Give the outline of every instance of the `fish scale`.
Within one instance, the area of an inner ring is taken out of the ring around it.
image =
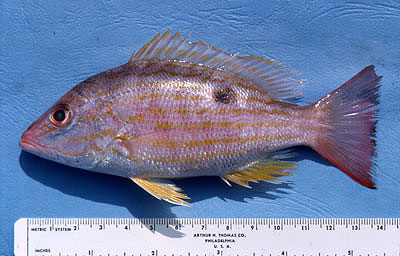
[[[128,63],[126,69],[130,70],[129,76],[125,75],[122,79],[110,80],[105,84],[99,86],[103,88],[112,87],[118,87],[112,98],[107,98],[108,102],[116,102],[110,106],[114,109],[109,114],[130,123],[137,122],[141,116],[139,130],[135,128],[132,134],[121,134],[127,136],[139,136],[148,132],[161,133],[166,127],[177,128],[186,128],[190,130],[198,130],[196,133],[211,141],[223,134],[230,138],[245,138],[249,135],[261,137],[265,134],[277,134],[282,133],[276,127],[282,123],[272,121],[276,119],[283,119],[280,115],[250,114],[256,109],[267,111],[281,110],[280,106],[272,105],[268,110],[264,104],[245,103],[232,105],[228,104],[219,104],[212,98],[213,88],[230,86],[240,93],[240,88],[235,88],[236,81],[221,83],[226,80],[222,74],[216,77],[219,81],[214,84],[210,82],[205,85],[200,80],[205,80],[202,76],[209,77],[208,73],[216,73],[213,69],[185,64],[184,68],[179,67],[181,63],[172,64],[168,61],[145,61],[145,63]],[[302,143],[301,137],[290,136],[289,140],[284,140],[285,136],[281,135],[272,140],[272,136],[256,140],[252,143],[244,144],[248,151],[264,149],[271,151],[278,149],[275,145],[285,145],[291,140],[293,141],[297,139],[297,143]],[[140,105],[132,105],[131,97],[127,96],[128,103],[123,105],[125,95],[129,95],[130,91],[135,91],[135,98],[142,98],[141,96],[149,92],[153,95],[183,95],[199,96],[210,100],[195,104],[189,100],[170,100],[167,96],[165,100],[143,98]],[[236,148],[241,145],[234,144],[223,147],[224,142],[219,145],[210,145],[206,147],[190,147],[182,148],[186,154],[190,155],[189,159],[197,158],[201,161],[200,155],[204,152],[213,152],[212,148],[220,148],[220,152],[229,151],[229,147]],[[139,154],[155,155],[150,159],[145,159],[146,163],[151,162],[168,162],[168,155],[183,155],[168,147],[158,151],[146,152],[139,151],[137,158],[144,157]],[[204,108],[216,111],[235,109],[249,110],[241,114],[225,115],[204,115],[203,119],[194,113]],[[152,81],[168,81],[163,85],[158,85],[163,82],[157,82],[156,86],[160,88],[158,92],[154,93],[154,88],[143,83],[138,85],[138,78],[141,74],[153,74]],[[150,114],[148,110],[154,109],[167,110],[171,112],[178,107],[185,110],[188,114]],[[255,87],[253,91],[247,96],[270,101],[269,95],[259,93]],[[158,176],[167,176],[172,174],[167,172],[172,166],[160,165],[164,168],[159,170]],[[188,71],[199,67],[202,72],[188,72],[203,75],[199,76],[180,76]],[[94,104],[95,108],[101,106],[99,111],[94,115],[100,115],[104,113],[106,102],[102,104]],[[231,124],[232,127],[223,132],[223,124]],[[91,78],[91,80],[103,81],[101,73],[100,78]],[[137,72],[131,70],[139,70],[138,66],[148,67]],[[172,85],[170,81],[179,81],[177,86]],[[211,157],[207,156],[203,161],[209,161]],[[227,171],[220,167],[221,174]],[[204,90],[193,90],[201,86]],[[223,122],[228,118],[234,122]],[[203,168],[203,173],[208,174],[207,169]],[[272,129],[264,124],[271,123]],[[284,113],[296,112],[291,109]],[[284,129],[292,133],[294,129]],[[102,98],[94,98],[98,101],[102,101]],[[304,132],[304,127],[297,134]],[[118,84],[126,84],[123,88]],[[173,163],[173,167],[177,168],[177,164]],[[122,69],[117,67],[118,73],[123,73],[118,70]],[[163,69],[167,64],[169,69]],[[131,122],[129,117],[135,117]],[[176,94],[175,87],[180,94]],[[232,155],[226,154],[229,159]],[[189,142],[197,140],[193,138]],[[173,136],[170,141],[174,142]],[[213,129],[211,124],[215,124]],[[178,135],[183,131],[178,131]],[[100,144],[105,143],[100,140]],[[194,136],[186,135],[191,138]],[[158,70],[167,70],[162,72]]]
[[[134,130],[131,134],[121,134],[125,136],[139,136],[150,131],[158,136],[163,132],[178,128],[181,130],[173,131],[169,139],[173,144],[184,133],[190,139],[185,142],[194,142],[198,140],[191,134],[192,129],[201,137],[212,141],[223,135],[230,138],[249,138],[249,136],[263,138],[262,134],[282,134],[276,136],[272,136],[248,142],[242,145],[248,152],[257,151],[252,158],[259,157],[261,148],[264,152],[278,150],[280,145],[286,145],[292,140],[293,145],[304,143],[303,137],[294,135],[296,131],[289,129],[280,130],[276,128],[284,124],[273,120],[284,119],[278,115],[265,115],[249,114],[257,107],[262,110],[268,110],[265,105],[258,103],[255,107],[253,103],[239,103],[234,105],[220,104],[212,98],[213,88],[217,88],[229,86],[240,92],[240,88],[234,88],[235,81],[215,84],[211,83],[203,86],[204,90],[193,90],[199,87],[201,77],[181,77],[182,70],[187,71],[187,67],[181,69],[179,65],[169,65],[169,72],[157,72],[170,61],[146,61],[154,63],[150,65],[144,64],[149,69],[141,70],[139,74],[131,71],[138,67],[132,67],[131,63],[127,63],[131,76],[123,76],[126,82],[117,79],[111,87],[121,84],[128,85],[120,88],[112,95],[129,95],[126,91],[135,91],[135,98],[139,98],[149,90],[155,95],[186,95],[199,96],[209,100],[196,104],[189,100],[170,100],[167,96],[165,100],[143,98],[140,105],[132,105],[130,101],[126,104],[118,105],[118,102],[124,102],[124,97],[112,98],[107,100],[117,103],[112,104],[112,108],[117,117],[125,120],[131,117],[142,117],[139,128]],[[187,170],[190,166],[181,167],[179,162],[198,162],[216,160],[212,162],[218,166],[218,161],[230,160],[237,163],[237,158],[232,158],[232,154],[239,145],[231,143],[221,142],[219,144],[212,143],[206,147],[182,147],[177,149],[165,147],[160,150],[149,151],[145,146],[145,151],[139,150],[133,155],[136,160],[150,156],[145,159],[143,164],[152,164],[153,176],[164,177],[172,176],[168,170],[179,175],[190,175]],[[156,94],[153,87],[140,86],[132,76],[139,77],[141,73],[149,74],[153,73],[152,81],[179,81],[179,85],[175,86],[170,83],[159,86],[160,90]],[[192,113],[205,108],[213,110],[242,109],[250,110],[246,113],[231,115],[231,122],[225,122],[229,115],[206,115],[202,118]],[[149,114],[147,109],[173,110],[177,107],[186,110],[188,114]],[[259,93],[255,89],[247,96],[267,100],[271,100],[267,95]],[[208,77],[207,72],[211,73],[216,71],[205,67],[200,67],[204,76]],[[167,156],[174,155],[182,155],[186,153],[189,157],[181,157],[182,161]],[[220,175],[232,170],[224,168],[219,168]],[[271,105],[269,110],[282,109],[279,105]],[[303,134],[304,126],[299,128],[298,134]],[[205,168],[201,168],[204,174],[211,173]],[[290,134],[289,139],[285,140],[285,131]],[[179,94],[175,94],[173,88],[179,88]],[[291,108],[285,113],[296,112]],[[132,63],[140,67],[143,63]],[[225,158],[218,157],[224,152]],[[110,158],[116,157],[115,153],[111,154]],[[116,150],[123,151],[117,145]],[[176,169],[180,169],[182,173],[177,173]],[[198,175],[197,170],[191,175]],[[221,75],[218,80],[224,81]],[[195,68],[198,66],[190,65],[189,67]],[[204,156],[204,152],[212,153]],[[232,164],[231,169],[238,166]],[[161,162],[160,166],[153,164]],[[185,83],[187,86],[178,86]],[[92,79],[101,81],[100,78]],[[205,165],[200,162],[200,166]]]
[[[260,57],[231,55],[201,42],[188,42],[177,34],[172,36],[168,30],[163,36],[158,35],[133,55],[128,63],[93,76],[80,83],[61,98],[47,111],[23,134],[20,145],[25,150],[48,159],[79,168],[129,178],[154,196],[172,203],[184,205],[189,204],[183,199],[189,199],[167,178],[180,178],[196,176],[220,176],[225,181],[249,187],[248,183],[261,180],[276,182],[279,176],[289,175],[286,171],[294,169],[294,163],[287,160],[288,155],[279,150],[299,145],[310,146],[360,184],[373,188],[372,176],[374,169],[374,133],[379,83],[380,77],[376,76],[373,66],[367,67],[339,88],[313,104],[303,107],[293,102],[300,97],[303,81],[295,79],[297,74],[271,60],[267,60]]]

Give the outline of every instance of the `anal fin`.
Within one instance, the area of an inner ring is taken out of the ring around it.
[[[224,181],[230,185],[229,181],[233,182],[237,184],[245,187],[250,188],[249,182],[267,181],[270,182],[279,182],[283,181],[276,176],[290,176],[291,174],[283,171],[288,170],[296,170],[295,163],[293,162],[281,160],[293,157],[286,154],[280,154],[282,155],[277,155],[253,162],[243,167],[232,173],[226,174],[221,177]]]
[[[191,199],[184,194],[180,193],[181,189],[177,187],[173,184],[163,180],[146,178],[131,178],[132,182],[133,181],[142,188],[155,197],[161,200],[164,200],[170,203],[180,205],[189,206],[191,204],[182,199]]]

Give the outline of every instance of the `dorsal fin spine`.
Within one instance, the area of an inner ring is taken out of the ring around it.
[[[174,39],[174,38],[170,36],[170,30],[168,29],[167,33],[166,33],[160,38],[158,42],[162,42],[164,40],[168,37],[170,37],[166,42],[162,49],[161,47],[161,49],[161,53],[164,52],[164,55],[167,57],[169,57],[171,52],[170,51],[168,47]],[[160,48],[155,47],[154,50],[155,52],[156,50],[160,49]],[[156,52],[155,53],[155,55],[159,55]],[[169,54],[168,52],[169,50]],[[157,45],[158,47],[158,44]]]
[[[142,55],[152,43],[156,40],[157,40],[161,33],[161,32],[159,33],[150,41],[143,46],[136,54],[136,55],[131,57],[132,61],[134,57],[134,59],[139,59],[143,56]]]
[[[168,29],[167,33],[166,33],[159,39],[158,37],[157,40],[153,43],[155,44],[152,44],[146,52],[145,52],[143,57],[151,56],[153,53],[154,49],[157,49],[158,44],[161,42],[161,38],[162,38],[168,33],[169,35],[169,31]]]
[[[173,52],[170,53],[170,55],[174,55],[179,48],[179,47],[186,41],[182,40],[173,51]],[[179,32],[176,32],[172,38],[171,41],[176,39],[179,38]]]

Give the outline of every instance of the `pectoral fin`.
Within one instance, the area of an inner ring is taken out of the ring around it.
[[[154,179],[146,178],[131,178],[132,182],[133,181],[142,188],[155,197],[161,200],[164,200],[170,203],[179,205],[190,206],[190,204],[182,199],[191,199],[184,194],[180,193],[181,189],[177,187],[173,184],[165,180]]]
[[[281,154],[261,160],[253,162],[239,169],[235,172],[220,177],[229,185],[229,181],[233,182],[239,185],[250,188],[249,182],[267,181],[272,182],[281,182],[282,180],[275,176],[290,176],[291,174],[283,171],[288,170],[296,170],[295,163],[288,161],[283,161],[281,160],[292,157],[286,154]]]

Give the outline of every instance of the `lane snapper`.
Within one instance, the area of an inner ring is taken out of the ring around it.
[[[295,170],[295,163],[288,160],[280,150],[299,145],[309,146],[358,183],[369,188],[375,188],[373,180],[375,169],[374,159],[375,132],[378,98],[381,77],[376,75],[373,66],[368,66],[337,89],[310,106],[299,106],[293,102],[301,96],[303,80],[296,80],[296,73],[272,60],[254,56],[243,56],[232,55],[201,42],[189,42],[178,33],[171,35],[169,29],[164,35],[159,34],[147,43],[124,64],[93,76],[80,83],[63,96],[23,133],[20,144],[23,150],[47,159],[70,166],[129,178],[156,198],[180,205],[190,205],[185,199],[190,199],[169,179],[199,176],[219,176],[227,183],[233,182],[249,188],[249,182],[265,181],[276,182],[279,176],[291,175],[286,171]]]

